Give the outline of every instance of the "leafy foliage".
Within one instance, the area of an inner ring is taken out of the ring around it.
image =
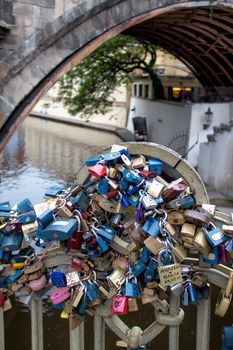
[[[114,90],[121,85],[129,83],[132,78],[132,73],[137,69],[141,69],[149,74],[153,82],[154,90],[157,94],[154,98],[163,98],[162,86],[160,80],[154,71],[154,67],[156,60],[156,47],[147,41],[141,41],[125,35],[119,35],[105,43],[97,49],[80,63],[63,76],[59,83],[58,100],[62,101],[72,115],[82,112],[83,116],[87,117],[95,113],[105,114],[111,106],[113,101],[111,95]]]

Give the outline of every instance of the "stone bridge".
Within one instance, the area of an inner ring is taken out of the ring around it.
[[[189,67],[204,86],[233,95],[232,89],[233,83],[233,0],[224,1],[142,0],[0,0],[0,150],[14,131],[37,102],[53,85],[61,76],[105,41],[122,32],[149,40],[169,51],[181,60]]]

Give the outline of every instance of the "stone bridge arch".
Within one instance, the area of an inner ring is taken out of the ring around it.
[[[233,0],[215,1],[149,0],[82,0],[70,10],[65,12],[53,21],[46,24],[42,30],[38,30],[29,37],[20,41],[13,51],[7,54],[3,52],[0,64],[0,150],[7,140],[44,93],[48,91],[61,76],[105,41],[119,33],[124,32],[151,40],[174,54],[189,66],[204,86],[215,87],[233,87],[232,65],[233,59],[233,31],[232,26],[233,18]]]

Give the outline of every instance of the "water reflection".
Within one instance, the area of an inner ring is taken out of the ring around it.
[[[0,156],[1,171],[0,178],[0,201],[10,200],[11,204],[16,203],[26,197],[30,198],[34,203],[40,202],[46,188],[52,185],[59,184],[67,186],[73,182],[79,169],[87,158],[96,153],[97,149],[120,141],[118,137],[113,134],[51,122],[33,118],[27,118],[22,126],[14,135]],[[16,304],[15,308],[5,313],[6,327],[6,350],[30,350],[30,315],[28,306]],[[68,349],[69,344],[68,321],[60,319],[59,312],[53,309],[49,303],[44,301],[44,349]],[[196,309],[192,308],[185,311],[185,321],[180,328],[181,339],[180,350],[184,349],[195,350],[195,329]],[[136,323],[144,329],[155,320],[152,305],[145,305],[140,313],[131,313],[124,318],[131,328]],[[228,317],[223,320],[212,315],[211,350],[220,350],[220,334],[222,325],[232,324],[231,312],[233,307],[228,313]],[[93,349],[93,320],[88,318],[85,329],[86,349]],[[151,349],[157,348],[168,349],[168,331],[167,329],[151,344]],[[116,349],[115,345],[117,338],[111,331],[106,330],[106,349]],[[213,295],[213,308],[216,302],[217,289],[215,287]]]

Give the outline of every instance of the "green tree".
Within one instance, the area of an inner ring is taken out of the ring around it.
[[[164,99],[162,84],[154,69],[156,61],[156,47],[147,41],[143,41],[124,35],[119,35],[105,43],[63,76],[58,85],[58,100],[63,102],[70,114],[74,115],[81,112],[86,118],[95,113],[105,114],[112,105],[111,93],[119,86],[123,84],[127,85],[132,79],[133,73],[136,69],[140,69],[149,75],[152,81],[153,89],[153,99]]]

